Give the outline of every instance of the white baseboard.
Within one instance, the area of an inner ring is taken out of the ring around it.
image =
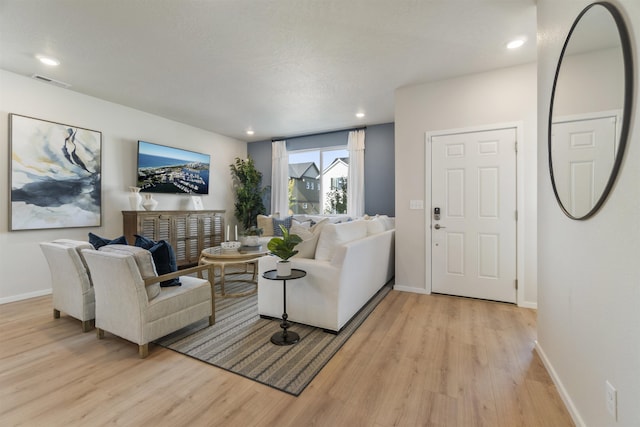
[[[518,303],[518,307],[532,309],[537,310],[537,303],[529,302],[525,302]]]
[[[393,287],[393,289],[398,291],[415,293],[422,294],[430,294],[432,293],[424,289],[412,287],[403,286],[395,284]]]
[[[53,290],[49,289],[38,291],[22,294],[16,295],[8,297],[0,298],[0,305],[4,304],[23,300],[42,296],[51,294]]]
[[[587,427],[586,423],[582,419],[578,411],[563,384],[541,346],[537,339],[535,342],[535,348],[549,374],[557,389],[573,421],[577,427]]]

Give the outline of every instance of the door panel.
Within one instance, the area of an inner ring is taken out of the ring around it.
[[[616,153],[616,130],[617,118],[613,116],[569,120],[555,122],[552,127],[553,149],[552,155],[554,178],[559,196],[569,213],[578,217],[590,211],[597,201],[606,186]]]
[[[494,130],[431,137],[432,161],[432,210],[438,206],[441,210],[441,219],[436,221],[431,214],[432,250],[432,292],[511,302],[516,303],[516,155],[515,148],[516,132],[515,128]]]

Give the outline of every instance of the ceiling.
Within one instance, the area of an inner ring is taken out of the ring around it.
[[[96,0],[0,0],[0,68],[26,76],[37,74],[71,85],[69,89],[244,141],[253,141],[307,134],[394,121],[394,91],[401,87],[536,61],[536,0]],[[35,55],[49,55],[61,60],[58,67],[40,65]],[[528,42],[519,50],[506,50],[507,41],[524,36]],[[358,111],[366,114],[364,118],[355,118]],[[245,133],[250,128],[256,133],[250,136]]]

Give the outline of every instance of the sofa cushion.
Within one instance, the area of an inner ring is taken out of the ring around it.
[[[327,223],[328,225],[328,219],[325,218],[311,227],[307,227],[304,225],[300,225],[292,224],[290,231],[291,234],[296,234],[304,240],[294,248],[299,251],[293,258],[302,258],[313,259],[315,255],[318,241],[322,230]]]
[[[388,230],[395,229],[395,218],[391,217],[387,215],[377,215],[376,218],[380,220],[385,226],[386,230]]]
[[[269,216],[259,214],[257,217],[257,227],[263,230],[262,236],[267,237],[273,236],[274,227],[273,224],[273,218],[279,218],[279,214],[276,213]]]
[[[288,216],[288,217],[281,219],[273,218],[273,236],[283,237],[282,236],[282,230],[280,229],[280,225],[284,226],[288,231],[291,227],[292,223],[292,216]]]
[[[294,226],[298,227],[298,229],[302,228],[309,229],[315,224],[311,219],[303,220],[298,220],[294,217],[292,220],[291,228],[295,227]]]
[[[177,271],[177,263],[174,250],[168,242],[164,240],[161,240],[157,242],[143,236],[135,235],[136,239],[135,246],[149,250],[153,258],[156,270],[158,275],[162,275]],[[176,278],[159,283],[161,287],[178,286],[182,283]]]
[[[376,217],[365,221],[365,223],[367,227],[367,235],[372,235],[381,233],[387,230],[386,225],[383,221],[382,219]]]
[[[364,221],[358,220],[335,224],[329,223],[324,226],[320,235],[317,246],[315,255],[315,259],[326,261],[331,260],[337,248],[344,244],[367,236],[367,227]]]
[[[98,236],[93,233],[89,232],[88,235],[89,239],[89,243],[96,249],[98,249],[103,246],[111,244],[120,244],[127,245],[127,242],[125,236],[120,236],[114,239],[108,239]]]
[[[153,259],[151,253],[147,250],[140,247],[117,244],[113,244],[111,245],[106,245],[100,248],[99,251],[117,253],[129,254],[133,256],[137,266],[143,279],[150,277],[157,277],[157,275]],[[145,287],[146,290],[149,301],[150,301],[157,297],[161,291],[160,283],[155,283]]]

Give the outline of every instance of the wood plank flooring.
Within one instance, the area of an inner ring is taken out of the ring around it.
[[[0,305],[0,425],[5,426],[287,426],[497,426],[573,426],[571,419],[534,349],[536,312],[504,304],[438,295],[422,295],[392,291],[298,398],[152,344],[149,357],[143,360],[137,357],[137,346],[107,333],[105,340],[97,340],[95,332],[82,333],[80,322],[63,314],[60,319],[52,319],[51,296]]]

